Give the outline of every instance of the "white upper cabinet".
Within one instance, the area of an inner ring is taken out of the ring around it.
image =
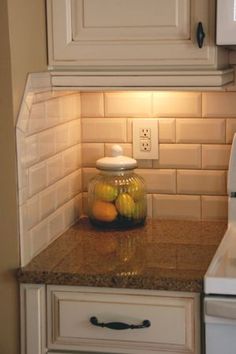
[[[73,68],[78,70],[103,71],[121,71],[132,72],[170,70],[203,70],[222,69],[226,67],[226,49],[218,49],[215,45],[214,31],[215,23],[215,0],[48,0],[48,31],[49,53],[49,67],[54,68]],[[202,48],[199,48],[197,40],[197,30],[199,22],[202,23],[205,36]]]

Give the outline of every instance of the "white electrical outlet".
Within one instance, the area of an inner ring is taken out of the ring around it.
[[[150,139],[141,139],[140,142],[140,151],[145,151],[150,152],[151,150],[151,143]]]
[[[140,138],[146,138],[151,139],[151,129],[149,128],[140,128]]]
[[[137,159],[158,159],[158,153],[159,149],[158,144],[158,119],[146,119],[133,119],[133,157]]]

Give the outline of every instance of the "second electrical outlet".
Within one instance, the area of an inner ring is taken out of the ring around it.
[[[158,159],[158,119],[150,119],[133,119],[133,157],[137,159]]]

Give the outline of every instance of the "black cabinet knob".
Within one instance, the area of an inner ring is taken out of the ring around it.
[[[196,33],[198,46],[200,48],[202,48],[204,42],[205,34],[203,28],[202,22],[199,22],[197,28],[197,35]]]

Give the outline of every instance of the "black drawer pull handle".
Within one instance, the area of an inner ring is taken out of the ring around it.
[[[90,323],[96,326],[109,328],[115,330],[135,329],[147,328],[151,326],[151,322],[149,320],[145,320],[139,325],[135,325],[131,324],[131,325],[125,323],[119,322],[113,322],[103,323],[99,323],[97,318],[95,317],[91,317],[90,319]]]
[[[203,26],[201,22],[199,22],[197,28],[197,39],[198,47],[201,48],[202,48],[205,36],[204,29],[203,31]]]

